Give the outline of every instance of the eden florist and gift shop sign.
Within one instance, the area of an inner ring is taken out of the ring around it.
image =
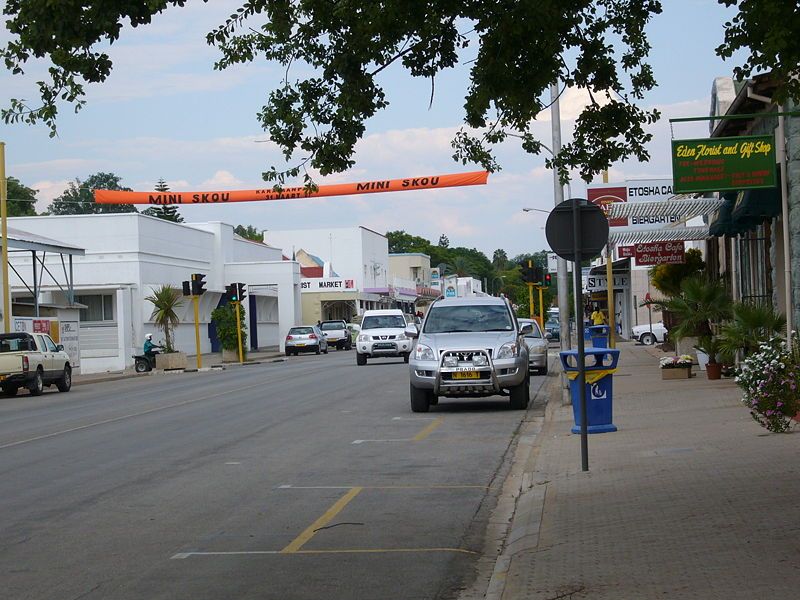
[[[674,189],[675,194],[713,191],[723,191],[774,187],[776,183],[776,162],[774,136],[770,135],[682,140],[672,140],[672,154]]]

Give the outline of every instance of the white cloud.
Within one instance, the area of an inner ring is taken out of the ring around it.
[[[33,183],[30,187],[37,191],[37,199],[36,208],[37,212],[43,212],[55,198],[59,196],[64,192],[71,180],[41,180]]]
[[[227,189],[231,189],[235,186],[241,185],[242,181],[226,170],[220,170],[215,172],[213,176],[199,184],[199,189],[205,189],[210,190],[219,189],[223,190]]]

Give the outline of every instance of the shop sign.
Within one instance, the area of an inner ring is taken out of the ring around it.
[[[301,280],[301,292],[346,292],[355,291],[354,279],[334,278],[308,278]]]
[[[607,290],[607,279],[605,275],[589,275],[586,279],[586,291],[590,293],[594,292]],[[613,275],[613,280],[614,288],[628,288],[630,285],[630,280],[629,275]]]
[[[75,367],[80,365],[79,321],[59,321],[60,340],[59,343],[63,345],[65,351],[70,358],[70,363]]]
[[[629,180],[622,184],[595,184],[587,187],[587,200],[601,206],[608,217],[611,205],[617,202],[633,202],[667,200],[675,196],[672,179],[645,179],[641,180]],[[609,219],[609,227],[628,227],[634,229],[651,229],[655,226],[678,223],[681,218],[677,215],[661,215],[659,216],[637,216]]]
[[[634,246],[635,259],[637,266],[651,266],[663,264],[683,264],[685,261],[685,245],[683,241],[668,241],[664,242],[657,242],[638,244]]]
[[[736,190],[774,187],[776,183],[776,162],[774,136],[770,135],[681,140],[672,140],[672,158],[675,193],[686,193]]]

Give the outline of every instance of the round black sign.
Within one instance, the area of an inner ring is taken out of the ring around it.
[[[546,222],[546,238],[552,250],[560,257],[573,262],[580,262],[598,257],[608,242],[609,227],[607,218],[600,207],[583,199],[573,198],[562,202],[551,211]],[[580,235],[578,240],[580,256],[576,258],[574,216],[576,203],[577,203]]]

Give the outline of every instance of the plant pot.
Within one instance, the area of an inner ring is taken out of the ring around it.
[[[710,380],[717,380],[721,379],[722,365],[721,363],[708,363],[706,367],[707,378]]]
[[[686,367],[666,368],[661,369],[662,380],[683,379],[689,379],[691,376],[691,366]]]
[[[185,353],[181,352],[173,352],[169,353],[163,353],[156,355],[156,368],[164,370],[183,369],[187,368],[187,357]]]
[[[239,355],[238,350],[229,350],[223,349],[222,354],[222,363],[229,362],[239,362]],[[246,351],[244,354],[245,361],[246,359]]]

